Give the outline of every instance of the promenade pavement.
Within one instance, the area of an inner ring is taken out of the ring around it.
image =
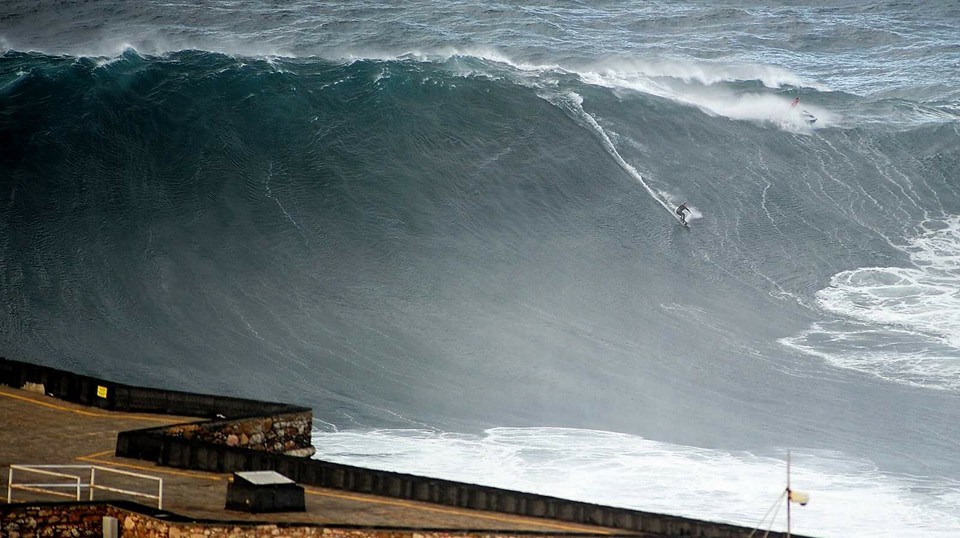
[[[162,467],[145,461],[114,457],[117,433],[121,431],[196,421],[196,418],[114,412],[78,405],[33,392],[0,386],[0,499],[6,500],[9,465],[15,464],[99,465],[163,478],[163,509],[191,518],[230,521],[259,521],[440,529],[502,530],[620,535],[629,534],[620,530],[463,509],[314,487],[305,487],[307,511],[301,513],[255,514],[226,510],[224,506],[229,475],[189,471]],[[67,499],[27,491],[13,490],[14,503],[32,500],[54,501]],[[97,473],[97,483],[133,484],[134,479]],[[94,499],[122,498],[156,506],[155,501],[98,491]],[[155,484],[138,480],[141,490],[157,492]],[[22,482],[21,471],[16,471],[15,482]],[[23,478],[38,479],[36,475],[22,474]]]

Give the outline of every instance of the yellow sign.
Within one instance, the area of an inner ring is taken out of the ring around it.
[[[97,396],[100,398],[107,398],[108,392],[108,391],[107,387],[98,385],[97,390]]]

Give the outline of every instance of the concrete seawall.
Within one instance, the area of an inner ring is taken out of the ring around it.
[[[733,525],[612,507],[502,489],[352,466],[294,456],[291,452],[309,450],[309,427],[313,416],[307,408],[275,403],[134,387],[21,362],[0,359],[0,383],[17,388],[42,386],[45,393],[73,402],[110,409],[134,409],[141,412],[186,414],[213,419],[193,423],[119,432],[116,443],[116,456],[146,460],[168,467],[215,473],[260,470],[274,470],[304,485],[467,509],[618,529],[625,534],[722,538],[739,538],[749,536],[753,529]],[[142,401],[135,399],[138,394],[149,396]],[[769,536],[780,537],[781,533],[770,532]]]
[[[181,438],[205,446],[239,446],[253,450],[310,457],[314,451],[311,444],[312,412],[309,408],[278,403],[133,386],[28,363],[0,358],[0,384],[39,392],[67,401],[114,411],[135,412],[198,417],[213,419],[175,426],[157,428],[150,431],[161,437]]]

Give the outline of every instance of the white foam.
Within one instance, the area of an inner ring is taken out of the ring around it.
[[[375,59],[386,60],[412,58],[427,62],[445,61],[456,57],[470,57],[504,65],[521,72],[538,74],[560,72],[576,75],[583,83],[616,89],[624,89],[654,95],[699,108],[708,114],[738,120],[766,122],[790,131],[804,133],[810,132],[813,128],[799,108],[791,108],[792,97],[754,92],[743,94],[721,84],[732,82],[757,81],[769,88],[780,88],[784,86],[826,88],[806,81],[783,68],[753,64],[721,64],[679,59],[661,60],[644,60],[632,58],[619,58],[587,63],[567,62],[539,64],[515,60],[501,51],[491,48],[476,47],[466,48],[444,47],[426,51],[407,51],[401,55],[375,55]],[[805,104],[803,108],[817,118],[817,126],[831,125],[834,118],[827,110]]]
[[[126,59],[126,55],[131,54],[140,56],[139,52],[131,45],[125,43],[121,47],[114,55],[98,57],[95,60],[95,64],[97,68],[101,68],[108,67],[116,63],[122,62]]]
[[[669,206],[675,208],[687,201],[663,190],[657,190],[660,197],[668,202]],[[705,215],[695,206],[687,203],[687,207],[689,211],[685,217],[688,222],[702,218]]]
[[[616,77],[626,78],[635,77],[674,79],[687,83],[695,82],[704,85],[713,85],[726,82],[757,81],[769,88],[780,88],[786,86],[798,87],[807,86],[821,89],[825,88],[805,80],[788,70],[780,67],[760,64],[708,62],[684,58],[650,59],[620,57],[592,62],[579,67],[575,71],[582,72],[606,73]]]
[[[503,62],[517,69],[543,72],[558,70],[577,75],[583,83],[615,89],[624,89],[661,97],[698,108],[708,114],[737,120],[763,122],[794,132],[807,133],[816,127],[834,124],[834,115],[822,108],[805,104],[802,109],[791,107],[792,97],[756,92],[742,93],[721,83],[757,81],[769,88],[779,88],[784,86],[825,88],[820,85],[808,82],[780,67],[749,64],[729,64],[709,63],[678,59],[651,61],[623,58],[579,65],[533,65],[514,62],[500,55],[481,57],[487,60]],[[815,124],[809,123],[804,110],[818,119]]]
[[[492,428],[480,435],[453,434],[422,430],[385,430],[314,433],[313,443],[320,459],[361,466],[530,492],[582,501],[756,527],[785,488],[785,451],[774,455],[758,455],[748,452],[731,452],[667,444],[620,433],[589,430],[545,427],[541,428]],[[792,454],[792,488],[812,494],[809,505],[793,509],[792,531],[802,534],[826,536],[951,536],[960,525],[960,485],[955,480],[889,476],[870,462],[852,460],[836,452],[797,451]],[[772,529],[785,530],[785,512],[781,509]]]
[[[687,84],[696,83],[700,85],[709,86],[730,82],[757,81],[767,88],[796,87],[808,87],[825,90],[824,86],[805,80],[788,70],[775,66],[756,64],[706,62],[689,59],[674,58],[668,59],[645,59],[629,57],[621,57],[588,62],[566,61],[547,63],[533,63],[518,59],[495,47],[473,46],[466,47],[444,46],[427,49],[411,49],[395,52],[369,50],[342,52],[338,58],[351,60],[368,59],[386,61],[410,59],[426,62],[440,62],[459,57],[470,57],[506,65],[518,70],[529,71],[561,71],[579,75],[587,79],[608,81],[607,85],[622,81],[630,87],[642,80],[672,80]]]
[[[834,124],[834,115],[817,106],[804,105],[803,109],[790,106],[792,98],[779,95],[753,92],[741,93],[730,88],[695,85],[673,80],[658,80],[635,74],[626,77],[621,73],[582,73],[581,78],[585,83],[617,89],[626,89],[653,95],[698,108],[709,115],[719,116],[742,121],[752,121],[770,124],[792,132],[809,133],[816,127]],[[818,119],[814,125],[808,122],[802,110],[807,111]]]
[[[474,46],[468,47],[442,46],[429,49],[407,49],[400,52],[394,52],[375,50],[359,50],[343,51],[333,54],[330,59],[353,61],[371,60],[386,61],[409,60],[427,63],[440,63],[459,58],[473,58],[510,67],[519,71],[540,72],[555,70],[564,70],[559,64],[542,64],[530,63],[512,59],[508,55],[493,47]]]
[[[403,58],[413,57],[421,61],[443,61],[458,57],[471,57],[504,65],[525,74],[539,74],[559,72],[575,75],[584,83],[613,89],[628,90],[657,96],[699,108],[708,114],[737,120],[765,122],[793,132],[808,133],[816,126],[830,125],[835,121],[832,113],[819,107],[804,104],[803,109],[817,118],[817,124],[810,124],[800,108],[790,107],[792,97],[754,92],[744,94],[720,83],[758,81],[766,87],[779,88],[786,85],[823,88],[819,85],[807,82],[786,70],[778,67],[749,64],[711,64],[689,60],[651,61],[625,58],[589,63],[571,63],[535,64],[512,59],[505,53],[490,48],[444,48],[425,52],[405,52]],[[377,59],[386,60],[398,58],[391,55],[380,55]]]
[[[838,366],[866,372],[899,382],[944,389],[960,389],[960,215],[943,220],[924,222],[923,231],[902,248],[910,257],[913,267],[864,267],[838,273],[831,278],[830,286],[817,293],[818,305],[826,311],[842,317],[836,322],[815,324],[798,336],[782,340],[784,344],[821,357]]]
[[[835,366],[867,373],[892,382],[939,390],[960,390],[960,363],[957,359],[955,350],[947,346],[939,345],[925,337],[914,332],[841,321],[816,323],[796,336],[781,339],[780,343],[808,354],[818,357]]]

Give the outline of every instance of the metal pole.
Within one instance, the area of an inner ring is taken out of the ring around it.
[[[89,496],[89,500],[92,501],[94,500],[95,476],[95,467],[91,465],[90,472],[90,478],[89,489],[90,487]]]
[[[163,480],[161,479],[159,480],[158,503],[158,509],[162,509],[163,497]]]
[[[787,538],[790,538],[791,534],[791,498],[792,496],[790,484],[790,450],[788,450],[787,455],[787,489],[786,487],[787,495]]]
[[[9,469],[8,479],[7,500],[8,503],[12,503],[12,491],[13,471],[14,469],[12,464]]]

